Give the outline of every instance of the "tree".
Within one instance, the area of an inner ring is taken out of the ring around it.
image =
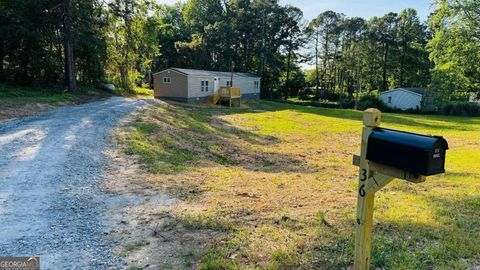
[[[299,9],[288,5],[285,9],[285,13],[286,17],[284,21],[284,30],[287,36],[286,44],[284,44],[285,49],[287,53],[287,61],[285,86],[284,95],[284,99],[287,100],[291,92],[290,85],[290,75],[292,63],[292,59],[296,58],[295,53],[300,47],[303,42],[302,36],[303,30],[301,25],[303,17],[303,12]]]
[[[186,42],[178,42],[176,47],[185,53],[191,53],[191,60],[196,59],[201,61],[192,61],[189,67],[207,69],[217,69],[219,65],[224,68],[228,67],[230,60],[223,57],[228,50],[227,46],[224,46],[227,40],[225,34],[230,31],[226,29],[228,26],[227,19],[225,16],[225,11],[220,0],[190,0],[185,5],[183,12],[183,17],[186,25],[191,32],[191,39]]]
[[[322,83],[322,90],[326,90],[327,86],[328,65],[333,66],[335,65],[329,61],[336,56],[337,48],[339,44],[339,38],[341,21],[345,15],[331,11],[325,11],[316,18],[312,20],[307,28],[307,34],[314,43],[316,76],[316,98],[320,97],[319,87],[320,89],[320,80]],[[322,59],[321,75],[319,75],[320,71],[319,64]]]
[[[310,51],[307,55],[315,67],[315,75],[314,82],[316,98],[320,98],[320,88],[323,94],[327,91],[337,93],[339,97],[351,96],[354,90],[386,90],[390,87],[410,87],[415,86],[424,87],[428,84],[430,77],[429,69],[430,65],[426,49],[426,41],[428,37],[425,25],[420,21],[414,9],[405,9],[398,15],[394,13],[389,13],[381,17],[375,17],[367,21],[359,17],[349,18],[329,10],[321,14],[309,23],[306,33],[309,38]]]
[[[65,69],[65,77],[66,81],[65,83],[68,90],[72,92],[76,92],[76,88],[74,67],[73,48],[72,46],[71,27],[70,0],[63,0],[63,33],[64,47]]]
[[[107,51],[106,36],[103,30],[107,27],[108,23],[106,19],[106,12],[98,6],[99,3],[95,0],[72,1],[72,18],[75,18],[72,22],[72,36],[73,48],[75,55],[75,74],[78,84],[94,85],[106,79],[105,75],[107,55]]]
[[[5,80],[4,61],[6,55],[5,48],[5,41],[6,43],[5,37],[7,34],[7,27],[5,26],[9,25],[9,14],[7,13],[7,9],[5,4],[4,1],[0,1],[0,12],[4,15],[0,16],[0,82],[2,82]]]
[[[58,86],[63,85],[67,88],[72,89],[71,84],[75,84],[76,77],[79,83],[92,82],[102,77],[104,68],[102,64],[106,56],[102,51],[104,38],[100,33],[102,18],[102,10],[97,0],[67,0],[46,1],[26,0],[24,1],[0,1],[1,16],[0,21],[0,74],[1,80],[12,83],[36,85],[40,84]],[[75,58],[72,56],[75,51]]]
[[[406,9],[401,11],[398,17],[397,33],[398,47],[398,74],[396,81],[396,86],[401,87],[424,86],[428,84],[429,76],[429,71],[430,66],[427,56],[427,52],[425,48],[426,44],[426,28],[420,21],[415,10],[413,9]]]
[[[432,81],[430,85],[431,88],[439,91],[440,95],[439,101],[442,102],[449,99],[452,94],[457,91],[472,92],[480,92],[480,69],[478,64],[480,61],[480,54],[477,52],[480,47],[480,24],[478,20],[480,13],[480,2],[472,0],[437,0],[435,3],[436,10],[429,20],[429,26],[433,29],[434,33],[432,38],[428,43],[428,47],[430,54],[430,58],[435,64],[432,70]]]
[[[179,2],[171,6],[159,4],[154,6],[154,12],[151,19],[155,24],[156,34],[154,34],[159,53],[153,60],[152,67],[153,70],[162,70],[171,67],[183,67],[189,65],[186,63],[190,60],[176,48],[176,42],[186,42],[190,36],[190,32],[186,25],[182,14],[183,4]]]
[[[392,65],[390,65],[390,56],[391,50],[396,48],[396,42],[397,44],[396,35],[396,25],[398,18],[396,13],[389,13],[384,16],[379,18],[377,17],[372,18],[369,22],[370,33],[372,38],[380,44],[382,53],[382,61],[381,65],[382,69],[382,81],[380,89],[382,91],[386,91],[388,88],[387,74]]]
[[[156,35],[158,26],[156,20],[149,15],[151,8],[150,2],[146,1],[122,0],[114,0],[109,5],[109,26],[106,28],[108,61],[110,67],[108,71],[110,76],[125,92],[132,92],[135,85],[140,85],[150,82],[152,60],[159,54]]]
[[[173,67],[194,68],[225,71],[234,66],[235,71],[258,73],[262,77],[261,98],[288,97],[309,91],[299,91],[298,86],[306,83],[315,88],[315,99],[331,96],[350,97],[354,89],[383,90],[398,86],[426,86],[430,81],[430,63],[425,47],[430,34],[413,9],[406,9],[399,14],[391,13],[366,21],[359,17],[349,18],[333,11],[322,12],[304,28],[301,10],[295,7],[280,5],[278,0],[193,0],[172,5],[159,4],[151,0],[55,0],[49,1],[27,0],[16,2],[0,0],[0,80],[16,83],[56,85],[68,82],[67,87],[73,89],[72,83],[92,85],[105,80],[111,81],[120,89],[130,93],[136,85],[152,85],[151,72]],[[472,0],[437,0],[437,10],[430,20],[431,28],[435,31],[433,39],[429,42],[430,58],[435,64],[431,86],[441,89],[461,89],[471,91],[479,88],[476,50],[479,36],[478,3]],[[316,67],[308,76],[307,81],[298,79],[300,75],[299,63],[307,61]]]
[[[253,29],[256,42],[254,43],[253,50],[255,56],[253,60],[258,66],[257,72],[262,76],[261,95],[264,98],[271,98],[278,94],[274,91],[281,87],[280,80],[282,71],[284,67],[284,60],[281,51],[281,47],[287,37],[285,35],[285,31],[282,31],[284,13],[284,9],[280,6],[276,0],[267,0],[263,1],[254,1],[252,4],[252,16],[250,20],[250,25],[255,26]],[[255,71],[252,66],[252,71]]]
[[[361,83],[362,68],[361,61],[361,52],[362,40],[366,37],[364,37],[366,29],[366,23],[363,18],[355,17],[353,18],[346,18],[343,22],[342,28],[344,32],[343,39],[344,39],[342,52],[341,67],[340,67],[343,71],[345,83],[345,88],[350,96],[354,88],[359,86]]]

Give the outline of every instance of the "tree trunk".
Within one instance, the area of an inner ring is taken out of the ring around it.
[[[260,95],[263,97],[269,97],[269,90],[265,75],[266,59],[266,52],[265,54],[266,47],[265,28],[266,20],[266,16],[264,10],[262,13],[262,30],[261,32],[262,42],[260,67],[261,81],[262,79],[261,87],[260,91],[261,89]]]
[[[30,63],[30,55],[24,51],[22,54],[20,64],[20,79],[19,83],[25,85],[32,83],[29,77],[28,66],[29,61]]]
[[[351,72],[351,82],[350,80],[351,86],[352,86],[356,84],[359,84],[358,75],[358,59],[356,53],[356,41],[357,43],[356,39],[353,44],[352,50],[352,54],[353,64]]]
[[[287,61],[287,66],[286,77],[285,88],[284,99],[287,100],[289,96],[290,91],[289,87],[290,71],[290,65],[292,50],[292,48],[289,48],[288,52]]]
[[[230,62],[230,88],[234,87],[233,86],[234,69],[234,64],[233,57]]]
[[[64,46],[65,68],[65,79],[66,79],[65,83],[68,90],[72,92],[76,92],[77,90],[75,81],[74,64],[73,52],[71,36],[71,28],[70,5],[70,0],[63,0],[63,6],[64,10],[63,19],[63,30]]]
[[[248,37],[245,35],[243,42],[243,51],[244,71],[247,72],[248,72],[249,68],[248,61]]]
[[[326,90],[327,84],[326,80],[327,72],[327,65],[329,58],[328,43],[329,45],[329,38],[328,29],[325,36],[324,51],[323,63],[322,68],[323,68],[322,75],[322,92],[324,95]]]
[[[335,92],[337,84],[337,76],[338,76],[336,64],[337,54],[337,50],[336,46],[333,53],[333,57],[330,66],[330,79],[329,77],[330,83],[330,88],[331,92]]]
[[[405,61],[406,51],[406,47],[407,45],[404,41],[403,45],[401,57],[400,66],[400,72],[399,85],[400,87],[404,87],[404,80],[405,74],[404,76],[405,65],[406,59]]]
[[[318,101],[319,97],[319,60],[318,47],[319,41],[318,32],[316,33],[315,48],[315,59],[316,65],[315,63],[316,79],[316,91],[315,96]]]
[[[387,89],[387,70],[388,52],[389,48],[388,43],[385,43],[384,57],[383,64],[383,68],[382,85],[382,91],[386,91]]]
[[[2,39],[0,39],[0,81],[4,81],[5,80],[4,69],[4,64],[3,64],[5,56],[4,47],[4,40]]]

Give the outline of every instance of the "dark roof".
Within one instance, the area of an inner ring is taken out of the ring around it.
[[[402,88],[405,89],[408,91],[409,91],[419,94],[424,95],[426,91],[426,89],[422,88]]]
[[[213,71],[203,70],[190,69],[176,68],[171,68],[171,69],[187,75],[197,76],[201,76],[222,77],[230,77],[232,73],[228,72]],[[234,77],[245,77],[256,78],[260,78],[260,77],[254,74],[248,73],[234,72]]]
[[[426,90],[427,89],[421,88],[413,88],[404,87],[400,88],[397,88],[386,91],[387,92],[389,92],[399,90],[404,90],[418,94],[423,95],[425,94]]]

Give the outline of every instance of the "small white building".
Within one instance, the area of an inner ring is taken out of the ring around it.
[[[473,94],[470,94],[469,101],[470,102],[480,103],[480,92],[479,94],[475,93],[471,93]]]
[[[426,92],[424,88],[396,88],[380,93],[379,98],[382,101],[389,107],[391,108],[404,110],[413,109],[421,109],[422,105],[422,100]]]
[[[233,72],[233,86],[231,80],[232,73],[225,72],[176,68],[170,68],[153,74],[154,84],[154,97],[186,102],[197,102],[205,100],[221,87],[236,87],[240,88],[242,99],[259,99],[260,95],[260,77],[250,73]]]

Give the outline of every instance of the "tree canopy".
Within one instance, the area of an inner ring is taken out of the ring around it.
[[[434,64],[432,71],[432,87],[441,91],[443,99],[449,99],[452,94],[457,91],[474,92],[480,92],[480,56],[480,2],[472,0],[436,0],[435,2],[437,9],[432,15],[429,21],[429,25],[433,32],[433,36],[428,43],[428,47],[430,54],[430,59]]]
[[[107,1],[93,0],[47,1],[25,0],[20,2],[0,0],[0,81],[19,84],[42,85],[63,85],[66,79],[63,16],[65,2],[70,2],[71,24],[71,37],[76,81],[80,84],[94,84],[109,80],[125,91],[129,91],[136,85],[152,86],[152,73],[170,67],[178,67],[217,70],[231,70],[256,73],[262,77],[261,95],[268,98],[293,97],[310,93],[313,98],[320,99],[333,93],[347,98],[355,89],[360,91],[385,90],[394,87],[428,87],[439,90],[445,99],[458,92],[480,92],[480,69],[478,65],[480,58],[480,4],[473,0],[434,0],[435,9],[427,22],[422,22],[414,9],[407,8],[399,13],[391,13],[368,19],[352,17],[330,10],[323,12],[311,21],[305,21],[301,10],[293,6],[283,6],[276,0],[194,0],[167,5],[150,0],[117,0]]]

